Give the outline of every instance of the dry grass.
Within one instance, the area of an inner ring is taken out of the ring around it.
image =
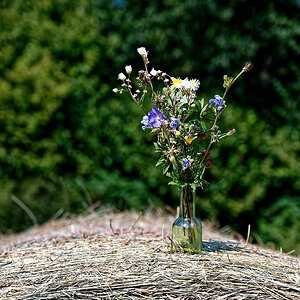
[[[203,254],[170,253],[170,241],[168,237],[173,217],[146,215],[141,216],[131,213],[114,214],[102,211],[102,213],[66,220],[53,221],[40,227],[33,228],[29,232],[9,237],[0,237],[0,299],[204,299],[300,299],[300,259],[277,252],[249,245],[242,241],[231,240],[212,230],[208,224],[204,224],[204,250]]]

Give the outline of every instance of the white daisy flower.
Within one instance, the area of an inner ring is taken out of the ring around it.
[[[187,89],[191,89],[192,86],[190,80],[189,82],[188,78],[187,78],[183,80],[181,84],[181,88],[184,89],[189,90]]]
[[[200,86],[200,81],[197,79],[192,79],[191,81],[190,79],[191,89],[191,90],[196,91]]]
[[[171,89],[176,88],[174,89],[178,89],[182,88],[182,86],[183,80],[179,78],[175,78],[174,77],[170,78],[172,79],[173,86],[172,84]]]

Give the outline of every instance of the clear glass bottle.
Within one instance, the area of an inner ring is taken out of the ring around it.
[[[183,188],[181,192],[180,203],[180,213],[178,218],[174,222],[172,226],[172,247],[171,251],[175,251],[197,253],[201,253],[202,239],[202,225],[200,221],[195,217],[195,190],[189,184]]]

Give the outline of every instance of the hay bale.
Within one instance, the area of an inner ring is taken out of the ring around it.
[[[40,227],[36,227],[25,233],[6,237],[0,237],[0,299],[205,299],[300,299],[300,262],[299,258],[247,244],[243,241],[238,241],[214,231],[208,223],[204,223],[204,254],[170,253],[170,230],[173,217],[166,216],[140,215],[129,213],[114,214],[102,211],[102,213],[50,222]]]

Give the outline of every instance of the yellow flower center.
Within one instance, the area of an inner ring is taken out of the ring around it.
[[[183,82],[183,80],[175,78],[172,78],[173,85],[174,84],[179,84]]]

